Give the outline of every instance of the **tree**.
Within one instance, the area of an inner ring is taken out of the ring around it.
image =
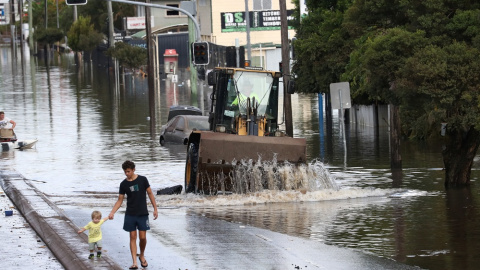
[[[425,137],[434,132],[438,132],[442,122],[447,124],[445,146],[442,152],[445,170],[445,186],[452,186],[469,185],[472,164],[480,143],[480,62],[478,58],[480,50],[472,47],[463,42],[454,42],[445,46],[430,45],[419,50],[408,59],[404,67],[398,70],[397,87],[401,95],[405,109],[409,112],[410,129],[416,136]]]
[[[77,6],[77,11],[79,16],[90,17],[95,30],[101,33],[108,34],[108,29],[106,25],[106,20],[108,16],[107,12],[106,1],[89,1],[86,5]],[[65,0],[58,0],[59,16],[59,28],[66,34],[73,24],[73,6],[66,5]],[[118,28],[122,28],[123,20],[124,17],[133,16],[135,15],[135,5],[113,2],[112,6],[115,17],[114,25]],[[33,25],[36,30],[38,30],[45,27],[45,1],[31,1],[27,3],[32,5],[33,15]],[[57,28],[57,19],[56,0],[47,0],[47,14],[48,28]]]
[[[45,28],[40,28],[34,33],[34,37],[38,42],[50,45],[63,39],[64,35],[62,30],[61,29],[53,28],[49,28],[43,29]]]
[[[93,0],[88,2],[88,4],[79,7],[79,16],[90,17],[95,29],[101,33],[108,34],[108,30],[107,21],[108,17],[107,10],[107,1],[99,1]],[[120,3],[116,2],[112,2],[112,6],[114,18],[114,27],[119,29],[123,29],[123,22],[124,18],[129,17],[135,16],[135,6],[131,4]]]
[[[342,80],[350,80],[354,102],[358,104],[370,104],[374,102],[389,103],[398,107],[404,135],[410,138],[426,139],[439,133],[441,123],[447,123],[445,142],[445,149],[442,153],[445,167],[445,186],[468,185],[473,159],[480,143],[480,69],[479,65],[480,45],[480,4],[476,1],[456,1],[440,0],[412,1],[379,0],[333,1],[307,1],[310,13],[302,22],[298,30],[298,38],[295,47],[298,59],[293,69],[298,78],[299,92],[328,92],[328,84]]]
[[[294,44],[296,57],[296,60],[292,68],[293,73],[299,78],[296,82],[296,87],[300,92],[309,93],[328,92],[330,83],[338,82],[348,62],[349,56],[354,46],[354,40],[345,28],[340,27],[344,19],[344,12],[353,0],[337,1],[315,1],[309,0],[307,4],[309,12],[297,29],[297,39]]]
[[[76,52],[87,51],[91,51],[99,44],[103,41],[103,35],[96,31],[93,26],[90,22],[90,17],[84,17],[80,16],[78,20],[73,24],[68,33],[68,44],[71,49]]]
[[[109,48],[106,53],[108,56],[113,57],[119,60],[120,64],[125,67],[133,69],[139,69],[142,65],[146,65],[147,59],[147,50],[144,48],[133,46],[123,42],[117,42],[114,47]]]

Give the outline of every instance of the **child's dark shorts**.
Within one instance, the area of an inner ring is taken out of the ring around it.
[[[139,216],[133,215],[127,215],[126,213],[124,220],[124,224],[123,228],[124,230],[129,232],[138,230],[141,231],[145,231],[150,230],[148,215],[143,215]]]

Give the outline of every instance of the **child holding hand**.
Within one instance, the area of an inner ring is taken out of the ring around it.
[[[94,256],[94,251],[96,245],[97,247],[97,257],[99,258],[101,257],[102,241],[102,237],[101,226],[109,217],[102,219],[102,214],[98,211],[93,211],[91,215],[92,221],[78,231],[79,234],[83,233],[84,231],[89,230],[88,239],[90,254],[88,258],[93,260]]]

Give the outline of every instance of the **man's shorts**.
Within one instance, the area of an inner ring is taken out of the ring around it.
[[[94,242],[89,243],[89,250],[94,250],[95,248],[95,244],[97,247],[98,248],[102,248],[102,240],[98,240],[100,241]]]
[[[127,215],[126,213],[124,220],[124,224],[123,228],[124,230],[129,232],[138,230],[141,231],[145,231],[150,230],[148,215],[137,216],[135,215]]]

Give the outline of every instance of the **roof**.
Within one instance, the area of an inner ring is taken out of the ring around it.
[[[175,25],[171,25],[166,27],[157,26],[152,28],[152,34],[172,33],[180,32],[184,32],[188,31],[188,25],[186,24],[179,24]],[[142,30],[130,36],[133,38],[141,39],[145,39],[146,37],[146,31]]]

